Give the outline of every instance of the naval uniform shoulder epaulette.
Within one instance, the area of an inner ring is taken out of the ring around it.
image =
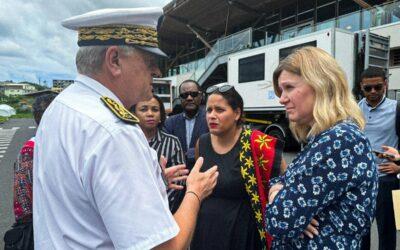
[[[103,96],[100,98],[109,109],[119,118],[123,121],[130,124],[137,124],[139,123],[139,119],[128,110],[125,107],[109,97]]]

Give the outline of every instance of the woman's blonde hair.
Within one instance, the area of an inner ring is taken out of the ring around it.
[[[341,120],[349,119],[356,123],[363,130],[365,122],[362,113],[355,100],[349,88],[347,80],[344,72],[333,57],[323,50],[315,47],[304,47],[297,50],[281,61],[279,65],[275,70],[273,74],[273,82],[275,94],[280,97],[281,91],[278,85],[278,79],[283,70],[302,77],[309,86],[311,86],[315,93],[315,101],[313,109],[314,124],[310,125],[298,124],[295,122],[290,122],[290,128],[295,138],[299,141],[304,141],[310,136],[314,136],[331,127]]]

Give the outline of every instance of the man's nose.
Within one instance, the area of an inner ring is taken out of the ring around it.
[[[186,99],[187,100],[193,100],[193,98],[191,94],[190,93]]]

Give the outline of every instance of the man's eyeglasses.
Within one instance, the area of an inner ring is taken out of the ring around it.
[[[198,96],[200,93],[199,91],[191,92],[193,91],[190,91],[182,93],[178,96],[180,96],[180,98],[185,99],[187,99],[189,95],[194,98]]]
[[[374,89],[376,90],[374,91],[381,91],[383,89],[383,85],[381,82],[380,84],[372,85],[363,85],[362,88],[365,92],[371,92],[373,88]]]
[[[224,85],[220,86],[215,85],[211,86],[206,89],[206,93],[209,94],[213,93],[217,91],[221,93],[223,93],[228,91],[232,89],[233,88],[235,88],[231,85]]]

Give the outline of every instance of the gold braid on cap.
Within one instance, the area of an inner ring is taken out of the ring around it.
[[[103,45],[101,44],[108,45],[114,44],[117,45],[136,45],[159,48],[158,47],[157,31],[154,27],[135,25],[109,25],[105,26],[87,27],[79,28],[78,33],[78,46]]]

